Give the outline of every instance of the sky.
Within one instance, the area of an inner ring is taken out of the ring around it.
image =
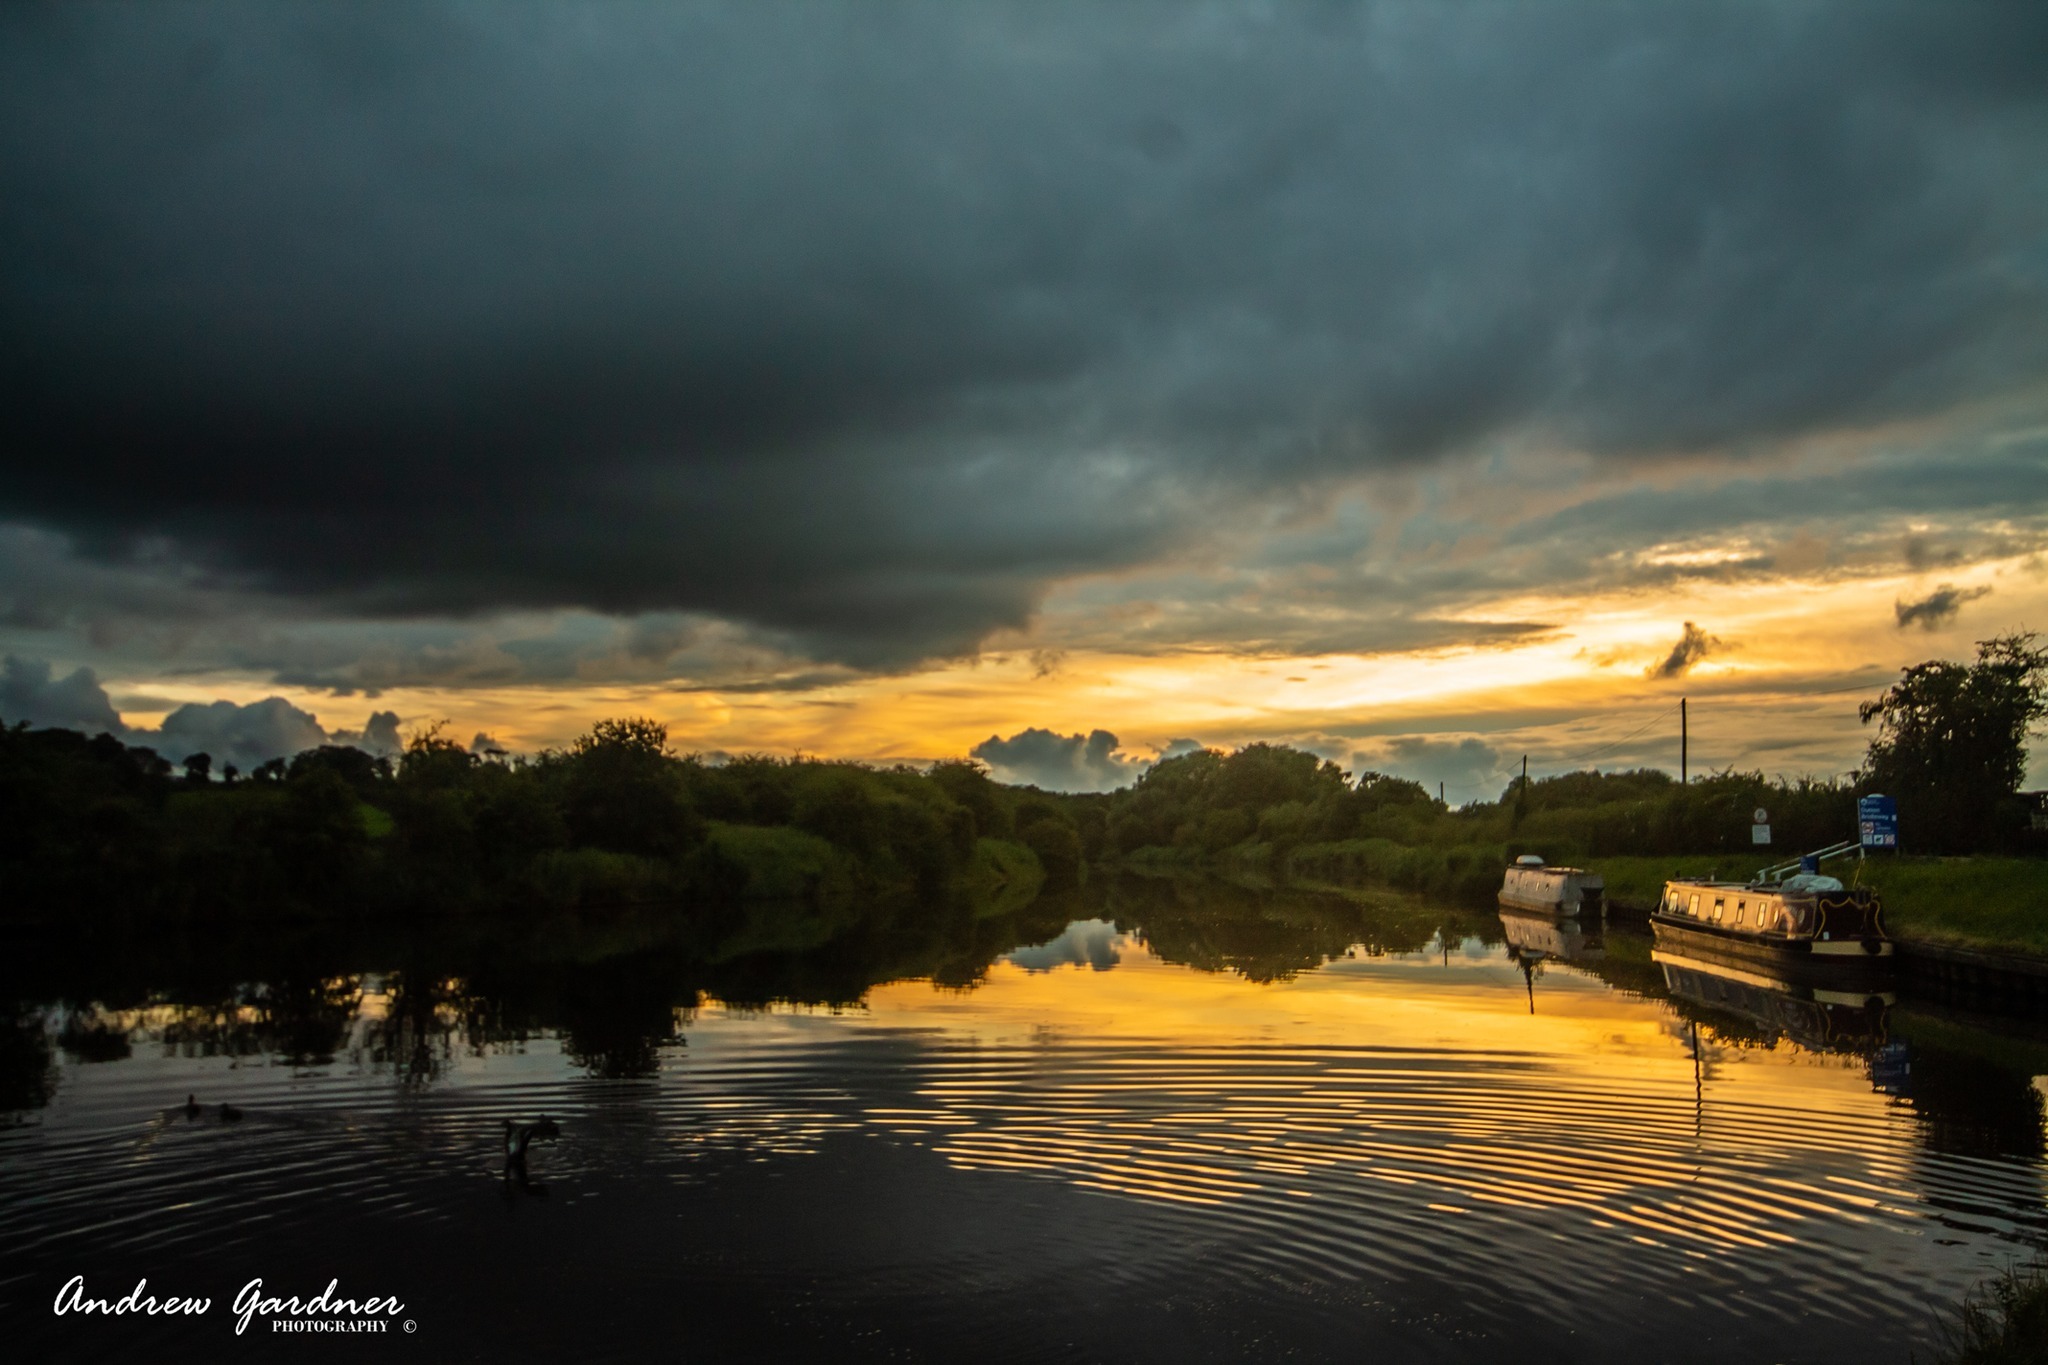
[[[661,718],[680,749],[919,761],[976,754],[1003,777],[1080,790],[1121,785],[1164,752],[1269,739],[1443,786],[1453,802],[1495,795],[1527,754],[1532,771],[1678,764],[1677,701],[1687,698],[1692,767],[1825,774],[1852,769],[1868,740],[1854,709],[1913,661],[1969,657],[1976,640],[2048,624],[2048,13],[2037,3],[1419,4],[739,3],[406,4],[7,5],[0,23],[0,719],[107,729],[178,758],[189,744],[244,762],[323,738],[387,748],[435,721],[520,752],[561,744],[607,714]]]

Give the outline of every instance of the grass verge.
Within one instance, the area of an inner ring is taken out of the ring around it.
[[[1861,865],[1861,884],[1875,887],[1882,896],[1888,930],[1901,941],[1944,944],[1990,952],[2019,952],[2048,958],[2048,860],[2002,858],[1909,858],[1875,857]],[[1704,876],[1714,871],[1727,880],[1752,876],[1762,859],[1736,860],[1726,854],[1709,857],[1599,859],[1594,868],[1605,878],[1609,899],[1646,907],[1656,902],[1665,880],[1674,876]],[[1859,875],[1855,864],[1831,863],[1826,870],[1850,883]]]

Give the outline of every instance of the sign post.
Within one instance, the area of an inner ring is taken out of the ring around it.
[[[1752,840],[1754,846],[1768,846],[1771,842],[1771,836],[1768,812],[1764,807],[1758,807],[1753,812]]]
[[[1898,825],[1895,799],[1881,794],[1874,794],[1858,798],[1858,812],[1859,840],[1864,849],[1896,849],[1898,845]]]

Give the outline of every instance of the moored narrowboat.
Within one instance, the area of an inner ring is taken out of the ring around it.
[[[1838,879],[1808,871],[1773,881],[1741,883],[1686,879],[1669,880],[1651,920],[1659,947],[1674,947],[1693,957],[1737,963],[1765,963],[1814,971],[1878,970],[1893,965],[1894,946],[1884,927],[1880,899],[1872,889],[1846,887]]]
[[[1604,880],[1598,875],[1579,868],[1546,865],[1543,859],[1535,855],[1524,855],[1507,869],[1498,898],[1500,905],[1521,910],[1561,916],[1598,915],[1604,912]]]

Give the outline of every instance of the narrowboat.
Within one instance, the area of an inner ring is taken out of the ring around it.
[[[1507,869],[1498,899],[1501,906],[1557,916],[1601,915],[1604,911],[1604,881],[1600,876],[1578,868],[1546,865],[1542,858],[1534,854],[1521,856]]]
[[[1894,946],[1885,929],[1879,897],[1870,888],[1848,888],[1838,879],[1808,870],[1777,880],[1766,880],[1765,874],[1748,883],[1685,879],[1669,880],[1651,920],[1658,948],[1682,952],[1689,957],[1737,965],[1762,963],[1780,970],[1840,975],[1888,970],[1894,963]]]

